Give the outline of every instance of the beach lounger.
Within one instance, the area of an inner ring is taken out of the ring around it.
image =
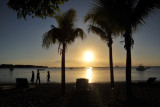
[[[28,80],[25,78],[16,78],[16,84],[12,83],[14,84],[1,84],[0,89],[0,91],[12,90],[17,89],[23,89],[21,90],[25,91],[35,88],[35,86],[34,85],[30,85],[28,84]]]
[[[151,77],[149,78],[148,78],[146,82],[138,82],[138,84],[136,85],[140,86],[153,86],[157,84],[154,83],[156,79],[156,77]],[[135,85],[137,84],[133,84]]]
[[[152,77],[148,78],[149,79],[145,82],[148,84],[151,84],[155,82],[156,78],[157,77]]]
[[[27,78],[16,78],[16,88],[18,89],[22,89],[24,91],[30,90],[34,88],[36,86],[30,85],[29,86],[28,82]]]
[[[80,78],[76,80],[76,91],[79,92],[85,92],[89,91],[88,84],[88,79],[84,78]]]
[[[16,78],[16,87],[19,88],[29,88],[28,80],[25,78]]]

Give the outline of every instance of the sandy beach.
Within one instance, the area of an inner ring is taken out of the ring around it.
[[[26,90],[18,89],[1,90],[0,95],[0,107],[13,107],[11,106],[18,107],[85,107],[136,107],[143,107],[141,106],[148,107],[159,107],[160,105],[160,84],[158,83],[155,84],[151,86],[139,85],[133,85],[133,97],[130,101],[126,100],[125,95],[125,84],[120,82],[116,82],[118,83],[115,83],[115,88],[112,90],[109,83],[95,83],[89,84],[89,88],[90,90],[86,92],[77,92],[75,89],[75,83],[70,83],[66,84],[66,94],[62,96],[60,88],[61,84],[59,83],[44,84],[36,85],[35,88],[27,89]],[[13,83],[12,86],[14,85]]]

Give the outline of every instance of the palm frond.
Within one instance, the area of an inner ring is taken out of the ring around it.
[[[63,20],[64,17],[62,13],[58,13],[54,15],[54,17],[56,20],[59,28],[61,28],[61,25],[63,24],[61,24]]]
[[[79,28],[75,28],[72,34],[72,36],[77,37],[81,37],[79,38],[83,39],[87,36],[86,35],[83,30]]]
[[[157,4],[157,8],[160,9],[160,1],[158,0],[156,0]]]
[[[108,42],[108,38],[106,32],[104,31],[100,28],[93,25],[89,25],[88,32],[90,32],[90,31],[97,34],[97,36],[101,36],[99,37],[104,41]]]
[[[74,28],[74,23],[76,15],[76,11],[73,9],[68,10],[67,12],[63,13],[59,13],[55,14],[54,18],[55,18],[58,24],[58,28],[52,25],[51,26],[51,30],[50,30],[44,34],[42,38],[43,38],[42,47],[44,47],[48,49],[52,44],[58,43],[58,53],[61,53],[61,48],[62,44],[65,44],[65,48],[67,49],[67,44],[71,44],[77,37],[80,37],[82,40],[85,36],[85,34],[82,29],[78,28]]]
[[[55,26],[53,25],[51,25],[51,29],[55,28]]]
[[[158,7],[157,3],[158,4],[160,4],[160,1],[158,0],[138,0],[137,5],[135,6],[131,19],[132,17],[131,21],[132,19],[132,24],[131,22],[133,30],[137,29],[139,27],[146,22],[145,21],[144,19],[147,17],[148,17],[148,15],[154,11],[154,9]]]
[[[75,28],[74,30],[73,28],[71,35],[67,38],[66,42],[69,44],[72,44],[70,43],[75,42],[73,41],[77,38],[81,38],[83,40],[86,36],[86,35],[83,30],[79,28]]]
[[[69,23],[73,23],[75,21],[76,15],[76,11],[73,9],[68,10],[64,15],[64,17],[67,21],[68,20]]]
[[[117,32],[121,31],[124,31],[126,23],[127,19],[128,21],[128,15],[126,18],[126,14],[127,12],[123,10],[126,10],[126,6],[122,6],[125,5],[119,1],[123,1],[121,0],[95,0],[95,4],[93,4],[91,9],[89,11],[87,15],[85,16],[84,21],[84,22],[88,22],[93,25],[98,22],[99,24],[99,22],[104,23],[105,21],[105,25],[106,24],[108,28],[113,29],[115,29],[113,30]]]
[[[52,28],[52,29],[45,33],[42,37],[43,41],[42,42],[42,47],[43,47],[48,49],[51,45],[56,43],[57,41],[58,43],[59,37],[61,37],[63,35],[62,32],[62,30],[58,28]]]
[[[73,9],[68,10],[67,12],[59,14],[56,14],[54,17],[56,20],[58,24],[58,27],[65,30],[66,28],[66,30],[74,27],[74,23],[76,15],[76,11]]]
[[[62,43],[60,41],[58,44],[58,53],[61,54],[62,50],[61,45],[62,47]]]

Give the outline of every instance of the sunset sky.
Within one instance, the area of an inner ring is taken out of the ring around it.
[[[46,32],[51,29],[50,26],[53,25],[58,26],[54,18],[47,18],[42,20],[41,18],[32,18],[28,16],[26,21],[23,19],[17,19],[16,12],[8,8],[7,5],[8,0],[1,0],[0,3],[0,64],[20,64],[39,65],[43,65],[51,67],[59,67],[61,64],[61,57],[58,53],[58,49],[57,45],[53,45],[47,50],[42,47],[42,35]],[[65,6],[61,6],[60,10],[64,12],[71,8],[75,9],[77,13],[77,20],[75,23],[75,27],[81,28],[86,32],[87,38],[84,40],[77,39],[74,43],[68,46],[66,53],[66,67],[81,67],[85,66],[98,67],[104,67],[109,66],[109,56],[107,43],[101,40],[99,37],[92,33],[88,33],[87,28],[88,25],[83,22],[84,17],[90,8],[93,0],[70,0],[63,5]],[[146,66],[160,66],[160,10],[157,10],[146,19],[146,23],[137,31],[133,35],[135,42],[132,51],[132,65],[135,66],[142,64]],[[113,60],[114,66],[118,65],[119,66],[125,66],[126,58],[126,52],[124,48],[124,44],[119,42],[123,40],[122,36],[114,39],[113,48]],[[93,53],[93,60],[89,61],[84,60],[84,54],[89,51],[89,52]]]

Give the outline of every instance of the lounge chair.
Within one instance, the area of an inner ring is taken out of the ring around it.
[[[89,90],[88,87],[88,79],[84,78],[80,78],[76,80],[76,91],[78,92],[83,91],[84,92]]]
[[[24,91],[26,91],[34,88],[34,86],[28,84],[28,82],[27,78],[16,78],[16,88],[21,89]]]
[[[29,88],[29,86],[28,82],[26,78],[16,78],[16,87],[19,88]]]
[[[136,85],[141,86],[152,86],[157,84],[154,83],[156,79],[156,77],[152,77],[148,78],[149,79],[145,82],[138,82],[138,84]]]
[[[157,77],[152,77],[148,78],[149,79],[145,82],[148,84],[151,84],[155,82],[156,78]]]

